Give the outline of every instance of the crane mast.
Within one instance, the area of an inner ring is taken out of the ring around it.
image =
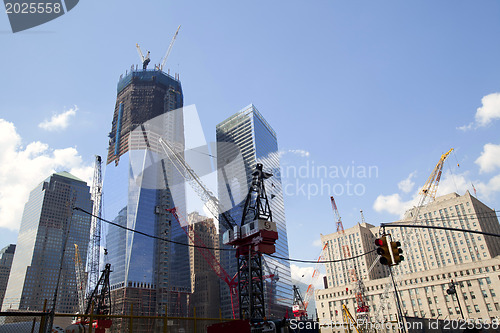
[[[97,284],[100,273],[99,269],[100,253],[101,229],[102,198],[102,160],[100,156],[96,155],[95,158],[95,162],[92,187],[91,197],[93,204],[91,223],[91,237],[88,254],[88,270],[89,274],[88,279],[87,294],[90,294]]]
[[[444,162],[449,155],[454,149],[452,147],[449,151],[441,155],[440,159],[436,165],[433,171],[422,188],[419,193],[422,195],[421,201],[419,207],[425,204],[426,199],[429,198],[431,202],[435,200],[435,198],[440,180],[442,174],[442,170]]]

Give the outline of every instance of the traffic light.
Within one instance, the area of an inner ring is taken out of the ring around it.
[[[404,260],[404,256],[402,256],[403,250],[399,247],[401,247],[401,243],[398,241],[396,242],[390,242],[392,252],[394,260],[393,265],[397,265],[402,261]]]
[[[381,255],[380,262],[381,264],[389,266],[393,265],[392,259],[389,250],[389,245],[387,241],[387,237],[386,236],[382,236],[382,237],[375,240],[375,244],[377,247],[377,254]]]
[[[448,295],[452,295],[457,293],[456,292],[455,284],[452,279],[452,281],[449,285],[449,289],[446,290],[448,291],[446,291]]]

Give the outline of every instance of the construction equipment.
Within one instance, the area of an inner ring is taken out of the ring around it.
[[[105,333],[107,328],[110,328],[112,324],[112,320],[110,319],[99,318],[90,323],[89,318],[90,314],[97,315],[109,315],[111,312],[111,301],[109,277],[111,270],[111,264],[106,264],[97,284],[87,300],[86,304],[79,304],[85,309],[80,312],[86,316],[77,318],[66,330],[67,331],[75,330],[80,331],[81,326],[92,325],[95,333]],[[78,248],[75,243],[75,248],[78,249]]]
[[[147,53],[145,57],[142,52],[138,43],[136,43],[136,47],[139,55],[141,59],[141,61],[143,65],[143,70],[146,70],[148,65],[150,61],[150,51],[147,51]]]
[[[91,238],[89,246],[87,260],[88,266],[88,274],[87,295],[89,295],[96,287],[100,272],[99,267],[100,256],[101,226],[102,202],[102,161],[100,156],[96,155],[94,168],[93,181],[91,191],[91,199],[93,203],[93,207],[91,219],[91,228],[90,230]]]
[[[223,244],[235,246],[236,250],[238,273],[238,287],[240,319],[265,319],[265,311],[262,260],[262,254],[271,254],[275,252],[275,243],[278,238],[277,225],[272,220],[272,214],[265,189],[264,180],[270,178],[273,174],[263,171],[263,164],[257,163],[252,182],[246,198],[242,216],[241,225],[237,225],[230,215],[221,206],[217,198],[208,189],[178,151],[169,143],[160,137],[158,141],[174,166],[200,197],[211,214],[227,229],[223,236]]]
[[[351,328],[349,327],[354,327],[357,333],[361,333],[361,332],[358,327],[356,320],[353,318],[345,304],[343,304],[342,307],[342,311],[344,328],[345,332],[351,332]]]
[[[332,208],[336,218],[336,228],[337,232],[339,232],[344,233],[344,229],[338,209],[333,196],[331,196],[331,200]]]
[[[168,57],[171,51],[177,36],[181,25],[179,25],[173,37],[166,53],[162,60],[160,65],[158,69],[163,70],[163,68],[166,63]]]
[[[236,225],[236,223],[230,215],[222,207],[215,195],[205,185],[194,171],[172,145],[164,140],[160,137],[158,140],[166,154],[174,166],[192,188],[198,195],[212,215],[227,229],[233,229]]]
[[[300,293],[300,291],[297,286],[293,285],[294,298],[293,299],[292,311],[295,318],[299,320],[306,320],[307,318],[307,313],[306,309],[307,307]]]
[[[207,248],[205,244],[202,239],[198,236],[196,232],[189,233],[186,227],[182,227],[182,222],[187,226],[188,224],[185,218],[178,216],[180,215],[175,207],[166,210],[172,214],[191,241],[196,247],[196,248],[218,277],[228,285],[230,291],[231,303],[233,315],[233,319],[235,319],[234,305],[233,300],[233,295],[237,295],[237,282],[235,281],[237,274],[232,277],[228,274],[221,264],[219,260],[215,257],[211,249]]]
[[[443,169],[444,162],[449,155],[454,149],[452,147],[449,151],[441,155],[441,157],[439,161],[436,165],[433,171],[422,188],[419,193],[422,195],[421,200],[418,207],[419,207],[425,204],[426,199],[431,199],[429,200],[434,202],[437,191],[442,172],[442,167]]]
[[[85,276],[82,262],[80,257],[78,245],[74,243],[75,249],[75,259],[74,257],[75,265],[76,280],[78,300],[79,313],[84,313],[85,309],[85,291],[86,287]]]
[[[305,296],[304,299],[304,309],[305,313],[301,316],[305,316],[307,319],[307,309],[310,302],[313,298],[314,296],[314,292],[315,288],[314,285],[319,277],[321,273],[320,272],[320,268],[324,259],[328,243],[326,242],[325,242],[316,263],[314,270],[313,269],[312,279],[306,290]]]
[[[266,317],[265,312],[262,260],[262,254],[271,254],[275,252],[275,243],[278,238],[277,225],[272,219],[272,214],[265,189],[264,180],[270,178],[273,174],[263,171],[263,165],[257,162],[256,169],[252,175],[253,179],[248,193],[246,198],[241,221],[241,226],[235,226],[231,229],[227,230],[223,235],[223,244],[233,245],[236,249],[236,255],[238,263],[238,282],[240,317],[242,319],[257,319],[261,320]]]

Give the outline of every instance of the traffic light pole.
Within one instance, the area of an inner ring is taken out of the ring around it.
[[[399,318],[398,323],[400,323],[400,331],[406,333],[405,319],[404,319],[401,307],[398,290],[397,291],[397,286],[394,279],[392,268],[391,266],[388,266],[393,285],[395,294],[397,308],[398,312],[398,316]]]
[[[447,292],[450,293],[450,291],[453,299],[453,295],[455,295],[460,311],[460,313],[462,317],[463,320],[465,320],[463,312],[461,305],[459,301],[458,295],[456,291],[455,285],[459,284],[457,283],[452,280],[451,281],[451,285]]]

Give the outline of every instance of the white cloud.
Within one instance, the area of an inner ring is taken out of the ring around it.
[[[292,153],[300,156],[301,157],[306,157],[310,156],[310,152],[309,152],[305,150],[299,149],[296,149],[292,150],[288,150],[289,153]]]
[[[482,183],[480,182],[475,185],[477,191],[480,198],[483,198],[488,199],[494,194],[500,192],[500,174],[493,177],[486,183]]]
[[[483,150],[479,158],[477,158],[475,162],[480,168],[480,173],[493,171],[500,166],[500,145],[497,145],[490,143],[484,145]]]
[[[493,93],[483,97],[481,101],[482,103],[481,107],[477,108],[475,116],[475,121],[463,126],[457,127],[458,130],[466,131],[489,125],[492,121],[496,119],[500,119],[500,93]]]
[[[459,130],[464,131],[464,132],[472,129],[474,124],[474,122],[472,122],[467,125],[464,125],[456,128]]]
[[[416,176],[416,171],[410,173],[408,177],[398,183],[398,188],[405,193],[407,193],[411,192],[415,184],[416,183],[411,180]]]
[[[312,281],[312,276],[314,271],[314,267],[308,266],[301,267],[292,263],[290,266],[292,280],[294,280],[309,285]],[[314,285],[315,289],[323,289],[323,278],[324,274],[320,274],[314,281]]]
[[[374,203],[373,207],[377,212],[381,212],[385,211],[391,214],[397,215],[403,217],[405,211],[413,206],[417,204],[418,200],[417,194],[415,194],[411,200],[405,201],[401,198],[400,194],[397,193],[386,196],[384,195],[379,195],[376,199]]]
[[[20,223],[24,206],[27,201],[31,190],[54,172],[66,170],[85,181],[89,182],[92,177],[92,167],[83,165],[82,157],[78,153],[76,149],[71,147],[62,149],[52,149],[46,144],[39,142],[31,142],[25,147],[21,146],[22,139],[17,132],[13,123],[0,119],[0,169],[0,226],[13,230],[18,230]]]
[[[75,116],[78,109],[76,105],[70,109],[59,114],[54,114],[50,120],[46,120],[39,124],[38,126],[43,129],[49,131],[53,131],[66,129],[69,125],[70,118]]]
[[[483,97],[481,101],[482,105],[479,109],[478,107],[475,117],[476,123],[477,121],[478,126],[485,126],[489,124],[492,120],[496,119],[500,119],[500,93],[493,93]]]

